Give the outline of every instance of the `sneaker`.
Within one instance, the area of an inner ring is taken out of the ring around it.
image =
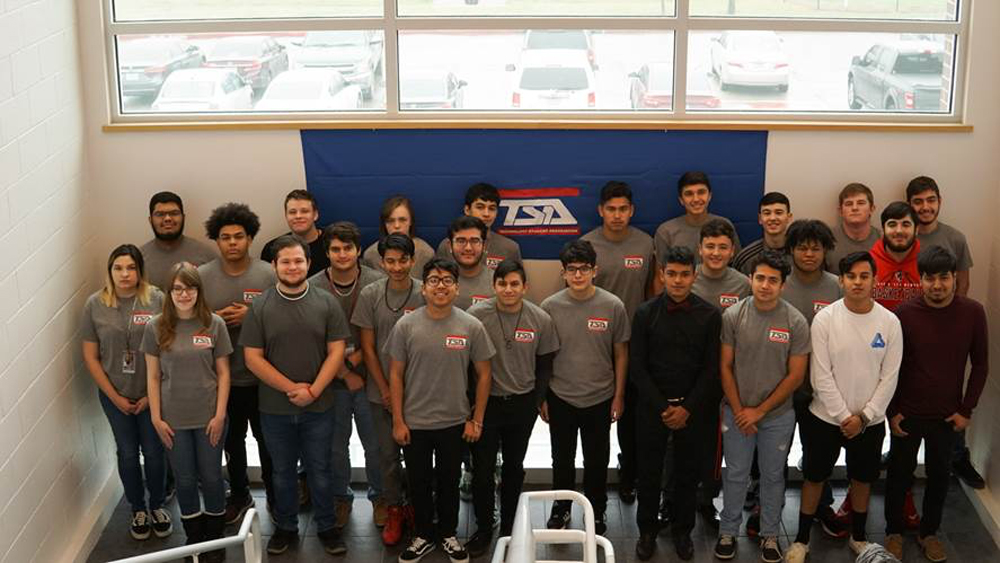
[[[488,550],[493,538],[492,528],[486,528],[484,529],[478,529],[469,539],[465,545],[465,549],[471,557],[478,557],[485,554]]]
[[[835,514],[836,519],[846,528],[848,528],[851,521],[852,507],[849,494],[845,498],[840,507]]]
[[[351,511],[354,510],[354,502],[347,500],[338,500],[334,506],[334,518],[333,527],[339,529],[343,529],[351,519]]]
[[[599,514],[595,514],[594,525],[595,523],[595,535],[604,535],[607,530],[606,517],[604,513]]]
[[[150,518],[152,522],[151,527],[156,536],[160,538],[164,538],[170,535],[173,530],[172,521],[169,513],[161,507],[153,510],[150,514]]]
[[[441,540],[441,545],[444,552],[445,552],[452,563],[463,563],[469,561],[469,554],[455,536],[449,536]]]
[[[759,489],[760,485],[759,480],[752,480],[747,491],[744,503],[744,510],[749,511],[756,507],[759,501]]]
[[[718,540],[715,546],[714,553],[716,558],[722,560],[730,560],[734,558],[736,553],[736,544],[734,536],[724,534],[719,536]]]
[[[149,538],[151,534],[151,530],[150,515],[144,510],[133,512],[130,527],[130,535],[137,540],[144,540]]]
[[[922,549],[925,558],[932,562],[936,563],[946,561],[947,557],[943,544],[940,541],[935,535],[931,535],[922,538],[918,537],[918,542]]]
[[[921,519],[919,513],[917,512],[913,498],[912,489],[906,493],[904,505],[904,522],[907,529],[918,530],[920,526]]]
[[[901,534],[889,534],[885,536],[884,545],[885,549],[897,559],[902,561],[903,553],[903,539]]]
[[[388,509],[388,514],[386,522],[382,530],[382,540],[385,545],[390,546],[396,545],[402,537],[405,517],[402,507],[398,506],[390,506]]]
[[[841,539],[845,538],[849,535],[849,531],[840,520],[838,520],[835,513],[831,507],[828,506],[824,507],[820,507],[814,521],[820,524],[825,534],[832,538]]]
[[[436,548],[435,544],[425,539],[418,536],[414,536],[409,546],[398,556],[398,563],[415,563]]]
[[[713,530],[718,530],[720,526],[720,520],[718,512],[713,503],[709,502],[700,504],[697,507],[697,511],[701,516],[705,523]]]
[[[760,513],[761,508],[757,505],[753,510],[747,520],[746,525],[746,531],[748,536],[752,538],[757,537],[760,531],[760,522],[761,518]]]
[[[374,525],[378,528],[383,528],[388,518],[389,505],[383,500],[380,498],[372,501],[373,507],[373,519]]]
[[[762,538],[760,542],[761,556],[761,561],[765,563],[781,563],[783,556],[776,536],[768,536],[768,537]]]
[[[333,528],[322,532],[318,532],[317,535],[324,548],[325,552],[332,555],[341,555],[347,552],[347,546],[342,536],[341,530],[337,528]]]
[[[652,557],[656,550],[657,545],[656,540],[656,534],[651,532],[641,533],[636,545],[635,551],[637,559],[643,561],[647,561]]]
[[[952,473],[968,486],[974,489],[981,489],[985,488],[985,482],[983,478],[971,463],[968,451],[967,450],[960,458],[952,462]]]
[[[239,523],[249,509],[256,506],[252,496],[248,494],[245,498],[241,499],[230,497],[227,502],[225,509],[225,523],[228,525]]]
[[[272,536],[267,545],[267,553],[275,555],[283,553],[290,547],[298,543],[298,535],[297,531],[289,531],[278,528]]]
[[[571,505],[564,504],[560,502],[553,503],[551,514],[545,526],[549,529],[564,529],[568,527],[571,519]]]
[[[459,490],[461,500],[466,501],[472,501],[472,472],[464,468],[460,479]]]
[[[804,563],[809,551],[808,545],[798,542],[793,542],[789,549],[785,554],[785,563]]]
[[[853,553],[856,555],[860,555],[869,545],[869,542],[865,540],[856,540],[852,537],[848,537],[848,545]]]

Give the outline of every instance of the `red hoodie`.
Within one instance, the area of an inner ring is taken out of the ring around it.
[[[877,267],[876,282],[874,288],[874,299],[883,306],[892,311],[902,302],[922,295],[922,288],[917,266],[917,260],[920,250],[920,240],[915,240],[911,249],[902,262],[898,262],[888,254],[884,246],[884,239],[879,239],[873,246],[870,252],[875,260]]]

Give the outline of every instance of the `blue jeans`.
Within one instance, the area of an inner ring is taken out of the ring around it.
[[[352,433],[352,423],[357,426],[359,437],[363,445],[369,500],[380,498],[382,494],[381,475],[379,464],[379,449],[373,419],[365,388],[351,393],[346,387],[334,389],[334,423],[332,447],[333,485],[334,497],[338,500],[353,501],[353,494],[350,488],[351,466],[349,444]]]
[[[750,470],[756,449],[760,471],[761,537],[780,536],[781,513],[785,486],[784,473],[790,440],[795,424],[795,412],[790,408],[783,414],[757,422],[757,433],[745,436],[734,423],[734,414],[727,404],[723,409],[722,431],[724,456],[726,467],[723,484],[723,495],[724,505],[721,515],[720,535],[737,536],[742,522],[743,508],[750,477]]]
[[[151,422],[150,413],[148,408],[138,415],[131,415],[121,412],[103,392],[98,391],[100,403],[109,422],[116,443],[117,469],[124,487],[126,499],[130,504],[132,511],[142,511],[147,509],[146,490],[149,494],[148,506],[150,510],[161,508],[164,501],[166,464],[163,446]],[[140,464],[140,449],[145,469],[145,492],[143,480],[143,470]]]
[[[321,412],[305,412],[294,415],[280,415],[261,413],[262,429],[272,458],[275,513],[278,528],[290,532],[298,531],[298,494],[297,461],[301,459],[307,475],[317,532],[323,532],[334,528],[335,520],[331,455],[331,447],[334,431],[334,408]]]
[[[194,429],[174,430],[173,447],[167,453],[176,478],[176,492],[182,518],[194,517],[201,513],[202,503],[199,497],[199,486],[204,499],[204,513],[211,515],[222,515],[225,511],[225,487],[222,475],[222,454],[225,441],[225,429],[217,444],[212,447],[204,427]]]

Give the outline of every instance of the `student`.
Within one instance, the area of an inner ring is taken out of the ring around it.
[[[705,223],[700,230],[700,240],[697,249],[701,261],[692,289],[694,294],[721,310],[724,310],[751,294],[749,277],[741,273],[728,265],[733,255],[736,235],[732,225],[724,219],[712,219]]]
[[[365,389],[366,376],[358,331],[352,325],[351,335],[346,342],[344,365],[331,384],[334,396],[334,429],[332,453],[333,473],[333,489],[336,500],[336,527],[343,528],[347,524],[352,508],[354,496],[350,486],[351,470],[349,443],[355,424],[364,450],[366,475],[368,484],[368,497],[373,505],[373,521],[377,527],[383,527],[388,516],[388,507],[383,503],[378,445],[371,411]],[[310,286],[328,292],[337,300],[347,319],[351,318],[364,288],[383,277],[382,273],[360,263],[360,230],[351,222],[337,222],[325,228],[322,237],[330,266],[308,279]]]
[[[318,226],[319,212],[314,196],[306,190],[300,189],[294,189],[286,195],[284,205],[284,215],[290,231],[282,236],[293,235],[297,236],[309,245],[312,258],[308,275],[312,276],[328,267],[329,263],[321,236],[322,232]],[[275,244],[279,237],[267,242],[261,251],[261,259],[267,263],[273,263],[276,253]]]
[[[871,249],[871,253],[877,264],[877,278],[873,297],[886,308],[893,310],[902,302],[920,295],[921,285],[916,263],[920,252],[920,243],[916,237],[916,214],[906,202],[897,201],[889,204],[882,212],[881,219],[884,234],[882,239],[876,242]]]
[[[560,253],[563,277],[568,287],[545,299],[541,306],[552,318],[559,336],[561,348],[554,361],[552,378],[546,401],[540,406],[540,416],[550,425],[553,489],[574,489],[576,449],[578,433],[583,445],[584,493],[593,506],[597,534],[606,532],[605,514],[607,502],[606,486],[610,447],[610,426],[622,416],[628,364],[628,342],[631,329],[625,307],[618,297],[594,285],[597,257],[593,246],[589,241],[577,240],[566,244]],[[546,525],[551,529],[565,529],[570,522],[571,508],[569,501],[556,501]]]
[[[721,314],[715,306],[691,293],[696,274],[694,254],[686,247],[670,247],[662,257],[664,262],[658,272],[665,289],[663,294],[640,305],[633,320],[630,347],[630,377],[637,393],[637,426],[643,430],[638,434],[639,500],[637,518],[640,534],[636,547],[637,557],[645,562],[655,553],[658,528],[657,516],[664,459],[668,440],[674,440],[673,473],[675,482],[672,515],[672,534],[677,555],[683,560],[690,560],[695,552],[690,533],[694,526],[696,490],[703,450],[715,441],[715,431],[709,437],[699,419],[704,411],[716,412],[719,404],[711,399],[717,397]]]
[[[839,221],[833,230],[836,243],[834,249],[826,255],[826,270],[838,276],[839,261],[848,254],[860,251],[870,251],[875,243],[883,236],[880,229],[871,225],[871,216],[876,210],[872,190],[865,185],[860,183],[849,183],[840,192],[838,196],[838,211]]]
[[[130,533],[134,539],[145,540],[154,532],[158,537],[168,537],[173,529],[169,511],[163,508],[165,493],[165,460],[163,447],[151,422],[147,392],[146,365],[139,352],[144,327],[150,318],[162,310],[163,294],[145,279],[143,255],[135,245],[126,244],[115,247],[108,259],[104,287],[90,296],[84,306],[81,321],[82,354],[85,366],[98,388],[100,403],[115,438],[118,473],[123,485],[126,499],[132,510]],[[143,463],[140,467],[140,451]]]
[[[927,559],[934,562],[944,561],[948,556],[936,534],[941,522],[943,508],[949,486],[949,464],[957,437],[968,425],[985,385],[988,372],[988,338],[986,314],[981,304],[956,293],[958,258],[940,246],[930,246],[919,256],[918,265],[923,294],[904,303],[896,309],[905,342],[898,384],[888,410],[892,435],[886,483],[885,511],[886,527],[886,548],[898,558],[902,555],[905,495],[912,485],[920,442],[924,441],[927,480],[923,500],[923,516],[920,526],[918,540]],[[965,376],[966,362],[971,362],[971,369],[967,382]]]
[[[497,352],[491,361],[492,382],[480,439],[473,448],[473,501],[478,529],[465,545],[467,550],[473,558],[485,554],[493,537],[495,500],[495,465],[498,452],[502,451],[500,499],[500,536],[510,536],[524,477],[523,462],[540,405],[545,396],[552,371],[552,360],[559,347],[559,340],[551,318],[543,309],[523,299],[528,287],[524,269],[520,261],[509,259],[500,263],[493,274],[495,297],[472,306],[467,312],[482,322]]]
[[[661,255],[668,246],[684,246],[697,253],[701,226],[713,219],[721,219],[732,225],[729,220],[707,212],[712,196],[711,185],[708,177],[704,172],[690,171],[683,174],[678,180],[677,189],[680,203],[685,208],[685,215],[664,222],[657,228],[654,239],[657,255]],[[734,254],[738,254],[741,247],[739,239],[734,230]]]
[[[632,191],[625,182],[610,181],[601,189],[598,212],[602,219],[602,226],[587,233],[580,239],[591,242],[597,253],[597,274],[594,281],[595,285],[616,295],[624,303],[630,322],[638,306],[653,294],[653,279],[657,268],[652,237],[629,224],[635,210]],[[620,448],[619,461],[619,496],[622,501],[631,504],[635,499],[636,464],[636,431],[634,413],[634,398],[631,386],[626,386],[625,411],[616,426]]]
[[[409,547],[399,555],[400,563],[417,562],[439,544],[452,562],[468,561],[469,555],[456,538],[459,507],[459,487],[462,441],[474,442],[480,439],[491,380],[490,360],[496,352],[481,322],[453,305],[460,285],[458,265],[449,259],[434,258],[425,265],[423,272],[423,292],[427,305],[399,320],[385,345],[391,358],[390,381],[394,439],[404,448],[416,529]],[[468,393],[470,363],[476,372],[475,403],[470,407]]]
[[[478,218],[487,226],[488,230],[485,245],[484,259],[487,267],[491,270],[495,270],[499,264],[505,260],[521,261],[521,256],[519,243],[491,229],[496,219],[501,199],[498,189],[493,185],[486,183],[477,183],[467,188],[463,211],[465,215]],[[436,256],[455,259],[447,237],[438,246]]]
[[[245,204],[229,203],[214,209],[205,225],[208,238],[217,242],[220,257],[199,267],[198,272],[205,290],[204,298],[209,308],[225,322],[234,351],[230,359],[231,389],[227,404],[228,428],[224,447],[230,492],[226,505],[226,524],[234,524],[240,521],[248,509],[254,506],[247,475],[246,432],[249,427],[257,443],[265,491],[269,505],[273,506],[272,465],[260,424],[258,393],[258,380],[246,367],[243,349],[239,344],[241,328],[251,302],[265,290],[273,286],[276,280],[272,266],[250,256],[249,249],[260,227],[259,218]]]
[[[342,554],[347,549],[336,523],[332,484],[331,447],[334,429],[333,394],[330,384],[342,368],[346,341],[351,334],[341,307],[328,292],[312,289],[306,278],[310,262],[310,246],[297,236],[288,235],[277,238],[273,245],[276,285],[254,300],[244,321],[241,337],[247,367],[262,381],[259,390],[261,424],[272,459],[273,475],[275,530],[266,548],[271,555],[283,553],[298,542],[298,503],[296,464],[300,458],[305,468],[318,537],[327,553]]]
[[[174,267],[169,278],[170,297],[164,301],[162,313],[152,318],[145,328],[141,348],[145,356],[151,421],[165,447],[176,477],[177,495],[187,545],[223,538],[225,525],[225,490],[222,474],[222,453],[226,430],[226,413],[230,387],[229,356],[233,351],[224,320],[210,311],[205,300],[203,284],[193,265],[181,263]],[[225,548],[203,553],[203,559],[208,563],[224,561]]]
[[[830,476],[842,449],[846,451],[847,472],[849,479],[852,510],[849,546],[856,557],[867,548],[866,529],[871,484],[879,478],[882,446],[885,436],[885,411],[894,392],[903,351],[903,340],[899,321],[895,315],[874,301],[872,294],[876,272],[875,261],[868,252],[856,252],[842,259],[838,269],[845,296],[817,313],[811,328],[812,348],[810,374],[813,390],[813,399],[800,423],[804,456],[802,493],[797,536],[785,556],[788,563],[803,563],[809,551],[810,532],[823,487]]]
[[[359,330],[358,338],[363,355],[367,375],[366,390],[378,446],[382,499],[387,508],[387,519],[382,531],[382,540],[387,545],[396,545],[402,537],[404,521],[403,502],[403,474],[401,451],[392,434],[392,417],[389,380],[390,357],[385,349],[390,333],[399,319],[424,305],[422,282],[411,277],[414,248],[412,240],[406,234],[390,234],[379,241],[378,250],[381,257],[382,269],[388,275],[362,288],[350,322]]]
[[[434,256],[434,252],[430,245],[420,238],[415,236],[415,229],[416,221],[410,200],[401,194],[388,198],[383,204],[380,214],[379,226],[380,232],[379,239],[383,238],[387,235],[397,233],[407,235],[413,241],[415,249],[413,260],[413,269],[418,272],[422,272],[423,266]],[[381,261],[378,252],[378,243],[377,241],[364,250],[362,260],[370,267],[377,269],[381,269]]]
[[[769,192],[763,196],[759,202],[758,211],[758,222],[763,229],[763,237],[751,243],[740,251],[733,260],[731,267],[749,276],[751,265],[758,255],[766,249],[785,253],[785,236],[787,228],[793,217],[791,212],[789,198],[780,192]]]
[[[723,316],[720,368],[721,382],[726,401],[723,407],[723,451],[727,469],[724,479],[724,506],[721,517],[720,535],[715,548],[715,557],[725,560],[734,558],[753,454],[757,451],[761,474],[761,523],[760,538],[761,560],[767,563],[777,563],[783,558],[778,540],[784,491],[784,468],[787,457],[787,447],[794,429],[795,418],[791,398],[793,392],[802,382],[810,349],[809,327],[802,315],[779,296],[791,269],[786,256],[766,250],[756,260],[751,280],[753,295],[726,310]]]
[[[488,231],[484,223],[477,218],[465,215],[457,218],[449,226],[447,239],[459,269],[458,292],[454,305],[460,309],[467,310],[476,303],[487,300],[493,294],[492,283],[492,272],[482,261],[484,244]]]
[[[149,203],[149,222],[153,232],[154,238],[145,243],[141,248],[146,268],[146,277],[151,283],[162,291],[166,291],[172,266],[180,262],[187,262],[197,266],[211,261],[216,258],[213,250],[208,246],[184,235],[185,218],[182,199],[176,194],[167,190],[153,195]]]

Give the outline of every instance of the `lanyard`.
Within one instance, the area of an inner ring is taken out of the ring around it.
[[[131,344],[130,342],[132,329],[134,316],[135,306],[139,296],[134,296],[133,299],[132,305],[126,321],[126,334],[125,338],[126,350],[127,353],[131,354]]]

